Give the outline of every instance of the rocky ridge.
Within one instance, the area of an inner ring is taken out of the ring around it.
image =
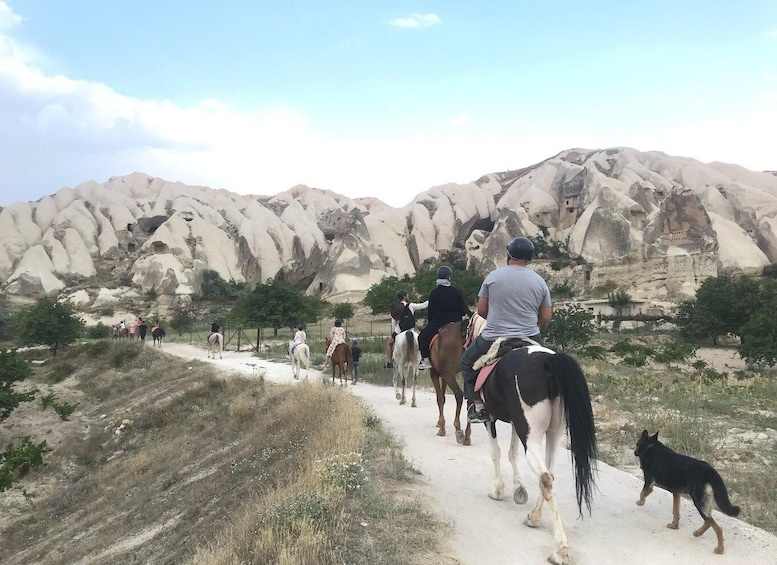
[[[87,182],[33,202],[18,202],[0,210],[0,283],[6,296],[25,297],[69,293],[81,304],[91,306],[150,289],[162,295],[189,295],[199,292],[204,270],[215,269],[224,279],[255,283],[278,277],[306,288],[308,292],[336,301],[359,295],[386,276],[412,274],[448,250],[459,250],[471,266],[484,273],[503,262],[505,245],[514,235],[535,235],[545,226],[551,239],[567,241],[574,264],[555,272],[540,260],[534,265],[547,276],[570,283],[580,292],[613,282],[637,296],[668,300],[691,295],[705,278],[727,271],[758,273],[777,258],[777,176],[768,172],[754,172],[735,165],[712,163],[625,148],[598,150],[571,149],[525,169],[485,175],[472,183],[439,185],[423,192],[404,208],[393,208],[375,198],[351,199],[331,191],[299,186],[274,196],[252,196],[162,180],[139,173],[109,179],[106,183]]]

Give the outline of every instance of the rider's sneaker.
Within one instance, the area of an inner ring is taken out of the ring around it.
[[[468,410],[468,421],[471,423],[487,423],[491,420],[489,416],[485,409],[477,410],[473,403]]]
[[[391,362],[386,362],[384,368],[389,369],[393,369],[393,363]]]
[[[425,370],[430,369],[432,368],[432,364],[424,361],[422,360],[419,364],[418,369],[421,370]]]

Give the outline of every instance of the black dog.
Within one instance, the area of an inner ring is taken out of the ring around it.
[[[705,522],[700,528],[693,532],[694,536],[700,536],[712,527],[717,537],[716,555],[724,553],[724,544],[722,530],[712,517],[713,503],[721,511],[730,516],[738,516],[740,508],[731,504],[726,487],[720,475],[707,463],[675,452],[658,441],[658,432],[651,437],[645,429],[639,439],[634,453],[640,460],[640,465],[644,473],[644,485],[636,505],[642,506],[655,484],[673,493],[673,521],[666,527],[678,530],[681,493],[688,494]]]

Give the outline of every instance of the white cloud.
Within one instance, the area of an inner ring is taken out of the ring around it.
[[[450,125],[456,127],[462,127],[471,125],[472,121],[468,115],[464,114],[462,115],[456,116],[450,120]]]
[[[8,31],[22,22],[22,17],[14,12],[5,2],[0,1],[0,32]]]
[[[390,24],[396,27],[405,28],[415,28],[430,27],[441,23],[441,20],[437,14],[425,14],[413,13],[410,17],[404,18],[397,18],[390,21]]]

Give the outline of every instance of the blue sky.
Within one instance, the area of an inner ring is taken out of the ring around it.
[[[100,182],[132,171],[249,194],[274,194],[301,183],[355,197],[374,196],[399,207],[425,189],[448,182],[469,182],[487,173],[525,167],[571,147],[597,148],[627,146],[709,161],[733,162],[755,170],[777,170],[777,4],[774,0],[613,2],[437,1],[233,1],[227,2],[64,0],[0,0],[0,205],[37,198],[90,179]]]

